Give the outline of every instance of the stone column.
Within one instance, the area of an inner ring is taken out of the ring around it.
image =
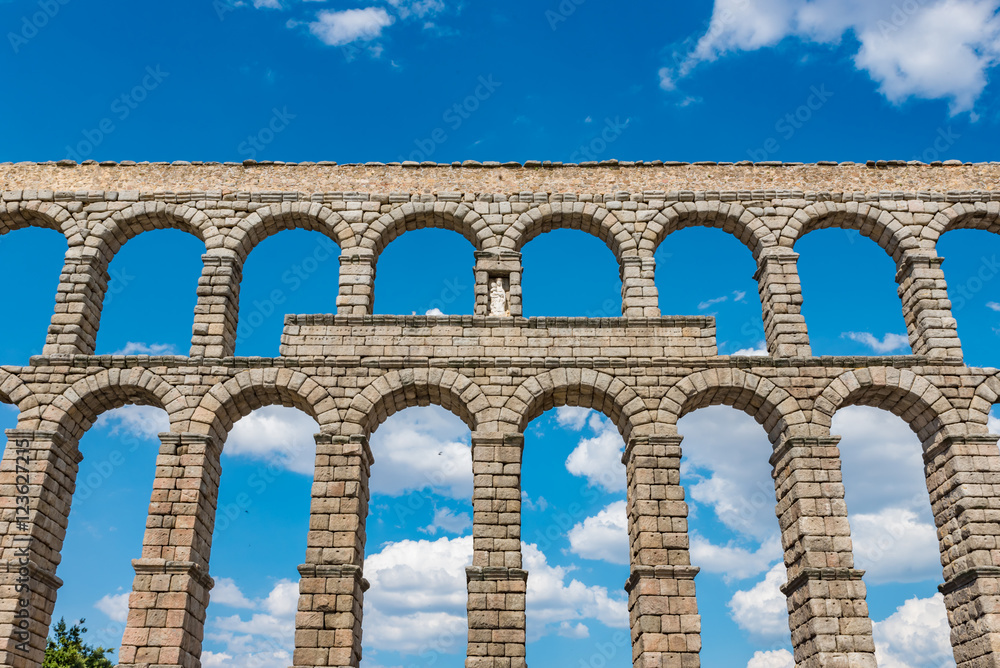
[[[687,513],[684,490],[680,483],[681,436],[636,436],[629,440],[622,459],[627,471],[628,493],[627,505],[630,549],[631,575],[624,588],[628,591],[633,663],[634,668],[696,668],[700,667],[701,621],[698,612],[694,579],[699,570],[690,565]]]
[[[211,436],[188,433],[162,433],[141,558],[132,561],[136,574],[129,602],[129,614],[119,659],[121,668],[199,668],[206,611],[213,582],[208,573],[209,560],[221,469],[220,463],[221,445]]]
[[[473,254],[477,262],[474,269],[475,279],[475,315],[490,315],[490,285],[498,278],[502,281],[508,300],[507,306],[510,316],[523,316],[521,280],[522,276],[521,253],[503,250],[498,253],[477,251]]]
[[[359,435],[347,437],[319,433],[316,437],[317,450],[306,558],[306,563],[300,566],[300,593],[296,624],[294,662],[296,668],[332,667],[345,668],[359,666],[362,654],[362,618],[363,596],[369,585],[362,575],[365,552],[365,526],[368,513],[370,469],[374,461],[367,438]]]
[[[965,435],[946,438],[924,452],[925,470],[940,545],[945,583],[938,588],[943,593],[951,627],[951,639],[958,668],[1000,668],[1000,561],[997,556],[1000,551],[1000,458],[996,435]]]
[[[525,668],[525,604],[528,573],[522,569],[520,545],[521,515],[520,473],[524,438],[520,433],[495,433],[473,432],[472,437],[474,484],[473,500],[474,516],[473,536],[474,550],[473,565],[467,569],[468,594],[469,638],[466,668]]]
[[[654,281],[655,271],[655,260],[653,256],[643,257],[636,255],[622,257],[620,261],[620,275],[622,283],[622,315],[626,317],[659,317],[658,291]],[[613,313],[606,317],[614,317]]]
[[[808,357],[812,355],[805,319],[801,312],[802,300],[801,286],[797,268],[798,254],[784,248],[769,248],[763,250],[757,259],[758,269],[753,278],[757,281],[762,308],[768,353],[773,357]]]
[[[339,284],[339,292],[336,305],[338,315],[369,315],[373,313],[375,275],[376,271],[374,254],[345,254],[340,255]]]
[[[242,261],[234,255],[207,254],[202,256],[203,270],[197,289],[198,298],[195,310],[192,343],[189,357],[201,357],[216,358],[234,355],[238,324],[240,284],[242,279]]]
[[[777,513],[781,530],[788,581],[781,589],[788,599],[789,621],[797,668],[875,668],[874,646],[866,599],[866,588],[862,578],[864,572],[854,568],[853,551],[842,480],[838,437],[795,437],[783,436],[771,456],[777,501]]]
[[[110,278],[108,272],[108,261],[96,247],[74,246],[67,251],[57,290],[55,309],[47,334],[43,355],[89,355],[94,353],[98,329],[105,296]]]
[[[913,250],[905,252],[897,264],[896,281],[913,354],[934,357],[946,357],[961,360],[962,356],[961,346],[957,331],[957,324],[952,314],[941,258],[926,254],[926,251]]]
[[[63,583],[56,575],[67,525],[79,463],[82,459],[74,442],[55,432],[7,430],[8,443],[0,467],[0,598],[0,665],[12,668],[40,668],[42,662],[57,591]]]

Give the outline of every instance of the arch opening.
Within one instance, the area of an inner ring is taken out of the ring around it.
[[[3,291],[0,301],[2,312],[15,315],[5,319],[4,334],[0,343],[0,354],[5,363],[27,364],[31,356],[41,354],[46,341],[46,335],[54,310],[53,306],[67,249],[66,238],[57,230],[33,227],[12,233],[0,234],[0,264],[8,281],[13,287]]]
[[[421,228],[394,239],[379,255],[376,269],[374,291],[374,312],[382,314],[425,315],[473,315],[475,305],[475,278],[473,273],[475,245],[455,230],[441,225],[442,229]]]
[[[524,316],[583,316],[595,318],[622,317],[622,291],[621,266],[597,237],[585,234],[576,229],[551,229],[540,233],[521,249],[523,272],[521,284]]]
[[[1000,327],[1000,299],[996,298],[995,281],[1000,278],[1000,242],[995,221],[990,225],[983,224],[985,230],[971,225],[976,221],[968,220],[969,228],[952,228],[957,231],[948,231],[937,241],[937,255],[944,258],[942,266],[947,282],[952,315],[956,319],[966,365],[974,366],[993,367],[998,365],[994,342]]]

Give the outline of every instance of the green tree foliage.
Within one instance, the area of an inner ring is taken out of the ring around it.
[[[48,638],[43,668],[114,668],[114,664],[105,655],[110,654],[114,651],[100,647],[92,647],[84,643],[83,636],[88,630],[82,624],[86,621],[81,619],[79,623],[68,628],[63,618],[54,627],[55,638]]]

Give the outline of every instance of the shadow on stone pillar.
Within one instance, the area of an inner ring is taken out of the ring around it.
[[[803,299],[797,265],[798,255],[787,248],[769,248],[763,250],[757,259],[758,268],[754,278],[757,282],[762,307],[764,330],[768,353],[773,357],[808,357],[812,355],[806,323],[801,311]]]
[[[197,288],[197,304],[195,308],[190,357],[200,357],[215,358],[233,356],[235,349],[239,308],[239,295],[242,276],[242,262],[235,255],[223,255],[207,254],[202,256],[203,270]]]
[[[371,254],[342,254],[339,259],[340,263],[339,276],[339,291],[336,302],[336,310],[338,315],[369,315],[373,313],[374,301],[374,287],[376,271],[376,257]]]
[[[647,257],[634,255],[622,257],[620,261],[620,276],[622,284],[622,316],[631,318],[650,317],[659,317],[661,314],[658,301],[658,290],[655,284],[655,258],[651,256]],[[618,314],[607,314],[602,317],[616,317]]]
[[[69,355],[89,355],[94,353],[98,328],[106,294],[110,280],[107,261],[99,249],[85,246],[74,246],[67,251],[57,290],[55,309],[48,331],[43,352],[44,356]]]
[[[897,264],[896,281],[913,354],[939,358],[950,358],[961,364],[962,351],[957,332],[957,323],[953,316],[942,265],[944,259],[916,251],[906,251]]]
[[[0,467],[0,486],[3,490],[0,528],[3,532],[0,555],[0,665],[12,668],[40,668],[42,662],[57,591],[63,583],[55,574],[65,536],[78,467],[82,458],[74,442],[55,432],[7,430],[8,443]]]

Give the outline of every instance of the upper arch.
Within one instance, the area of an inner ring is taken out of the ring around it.
[[[39,428],[44,431],[57,431],[75,440],[80,439],[102,413],[129,404],[154,406],[165,410],[172,426],[177,424],[182,418],[188,405],[180,392],[161,377],[146,369],[105,369],[77,381],[43,409]]]
[[[489,402],[479,386],[465,376],[451,369],[429,368],[393,370],[375,379],[354,397],[344,416],[344,434],[351,435],[356,430],[367,437],[383,422],[394,413],[413,406],[438,405],[454,413],[474,432],[481,427],[486,418],[485,412],[489,407]]]
[[[208,245],[208,240],[220,234],[211,219],[202,212],[187,206],[150,201],[136,203],[123,210],[115,212],[112,216],[94,225],[86,240],[86,246],[102,250],[108,263],[128,240],[142,232],[157,229],[179,229],[195,236]]]
[[[757,257],[763,249],[777,245],[777,241],[773,233],[764,222],[736,202],[706,201],[697,202],[678,202],[658,213],[648,223],[641,236],[640,245],[642,251],[654,254],[660,245],[669,234],[684,228],[698,226],[718,228],[734,236],[742,243]]]
[[[1000,202],[990,201],[991,202],[957,203],[936,214],[931,221],[924,226],[921,232],[921,237],[936,246],[941,236],[947,232],[957,229],[970,229],[983,230],[994,233],[1000,233]]]
[[[905,251],[920,248],[919,240],[913,236],[912,232],[890,212],[878,208],[868,203],[851,201],[846,203],[824,202],[817,202],[797,211],[781,231],[779,241],[781,246],[792,248],[805,235],[814,230],[832,227],[855,230],[876,242],[891,257],[897,262],[901,260]]]
[[[322,204],[313,202],[286,202],[258,209],[239,222],[225,238],[221,237],[209,239],[210,247],[224,246],[234,251],[241,260],[245,260],[249,254],[260,242],[282,230],[300,229],[319,232],[333,241],[342,249],[354,247],[356,243],[355,233],[342,216]]]
[[[25,401],[32,397],[32,393],[28,386],[22,381],[20,377],[1,368],[0,369],[0,403],[16,406],[22,413],[30,408],[34,408],[37,403]]]
[[[364,232],[359,244],[360,249],[370,252],[377,258],[390,242],[407,231],[426,228],[440,228],[455,231],[463,235],[479,252],[497,246],[497,240],[484,219],[465,203],[447,202],[410,202],[397,207],[371,223]]]
[[[737,368],[716,368],[693,373],[677,382],[660,401],[658,421],[674,427],[683,416],[695,410],[712,405],[726,405],[746,413],[752,417],[765,428],[772,443],[776,443],[781,434],[790,428],[800,427],[806,424],[807,420],[797,400],[786,391],[768,379]]]
[[[620,263],[623,256],[636,254],[637,248],[635,240],[631,234],[612,212],[605,208],[592,203],[576,202],[554,202],[543,204],[524,213],[506,229],[500,243],[504,250],[520,251],[525,244],[540,234],[556,229],[579,229],[601,239],[610,249]]]
[[[195,433],[209,434],[223,443],[236,421],[257,409],[273,405],[282,405],[296,408],[310,415],[319,424],[321,431],[328,431],[341,420],[334,400],[326,389],[304,373],[285,368],[246,369],[227,380],[216,384],[204,395],[191,417],[190,430]]]
[[[53,202],[31,201],[33,202],[8,202],[0,207],[0,235],[27,227],[36,227],[55,230],[65,236],[69,245],[78,245],[83,243],[85,235],[78,225],[76,221],[65,208]]]
[[[559,406],[578,406],[597,410],[613,421],[626,441],[634,434],[650,432],[654,424],[645,403],[635,390],[619,379],[602,372],[590,369],[560,368],[529,377],[522,382],[504,405],[500,417],[502,422],[516,426],[522,434],[531,422],[546,411]]]
[[[907,369],[898,369],[890,367],[874,367],[846,371],[832,381],[814,403],[813,422],[827,429],[831,426],[833,415],[843,407],[854,405],[868,406],[887,410],[903,419],[927,447],[946,431],[965,430],[963,422],[959,413],[937,387],[925,378]]]

